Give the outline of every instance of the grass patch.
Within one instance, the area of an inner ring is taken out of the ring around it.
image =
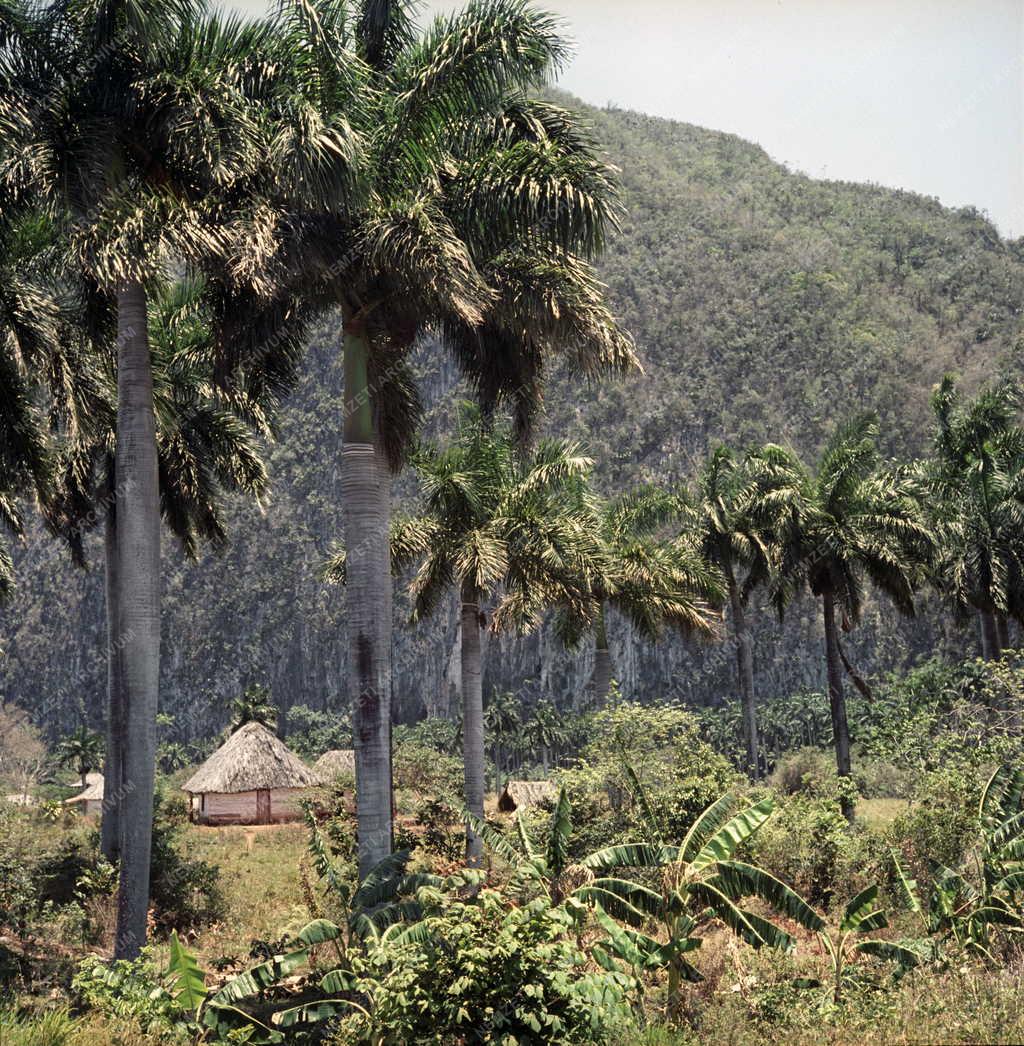
[[[302,824],[217,828],[190,825],[183,839],[187,854],[219,866],[221,887],[227,904],[227,914],[224,920],[202,931],[194,944],[201,957],[208,960],[227,955],[247,955],[252,940],[276,940],[285,933],[300,928],[310,918],[303,896],[300,875],[300,863],[306,851],[307,833]]]

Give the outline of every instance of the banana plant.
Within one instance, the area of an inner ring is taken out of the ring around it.
[[[462,888],[472,888],[480,878],[468,868],[446,878],[422,872],[407,873],[406,868],[412,852],[407,850],[397,851],[380,861],[359,884],[344,873],[310,810],[306,810],[306,823],[309,834],[308,851],[315,872],[340,914],[338,919],[343,931],[335,943],[341,960],[346,950],[355,945],[365,948],[371,941],[378,941],[388,928],[400,923],[415,923],[423,919],[423,908],[418,894],[425,889],[450,893]]]
[[[875,907],[879,891],[876,883],[859,892],[847,905],[838,928],[831,933],[822,928],[817,930],[825,952],[829,959],[834,1003],[841,1002],[844,989],[854,981],[853,965],[858,956],[867,955],[894,963],[899,976],[927,960],[927,941],[896,942],[863,936],[889,926],[886,909]],[[803,986],[813,986],[818,982],[802,981]]]
[[[795,891],[765,870],[734,858],[737,848],[764,825],[774,810],[770,798],[744,806],[729,792],[702,812],[679,845],[666,844],[659,835],[645,794],[631,774],[652,837],[650,841],[617,845],[595,852],[580,863],[596,877],[573,892],[573,901],[591,904],[606,937],[594,950],[596,960],[609,969],[617,958],[637,970],[667,969],[670,1008],[677,1008],[682,983],[703,979],[690,958],[703,944],[702,930],[711,923],[721,923],[754,948],[767,947],[791,950],[795,940],[773,921],[742,906],[747,898],[757,898],[775,911],[813,929],[823,929],[824,921]],[[660,872],[660,890],[623,876],[622,872],[656,869]],[[657,937],[646,932],[653,927]]]
[[[994,771],[983,790],[978,809],[980,836],[977,848],[978,870],[975,884],[965,874],[935,862],[932,867],[932,883],[926,911],[915,882],[904,874],[896,853],[892,853],[898,888],[908,908],[919,915],[927,933],[937,938],[936,950],[942,942],[951,943],[958,949],[975,954],[994,964],[996,960],[992,950],[993,929],[1012,934],[1024,934],[1024,913],[1021,908],[1024,891],[1024,770],[1004,765]]]
[[[538,887],[553,904],[558,904],[567,897],[568,890],[564,874],[569,866],[570,843],[572,831],[571,804],[563,785],[560,790],[553,812],[546,841],[540,847],[532,840],[520,813],[514,819],[515,836],[509,837],[465,809],[458,814],[494,853],[500,856],[512,868],[511,883],[513,888]]]

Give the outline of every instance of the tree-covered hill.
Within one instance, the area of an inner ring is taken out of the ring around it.
[[[836,420],[862,407],[880,411],[886,450],[896,456],[924,452],[930,435],[929,392],[944,370],[958,370],[970,386],[1021,369],[1024,241],[1005,242],[977,211],[944,209],[935,200],[878,187],[812,180],[772,161],[760,148],[732,136],[622,111],[592,111],[594,127],[622,172],[628,215],[602,266],[616,308],[637,339],[646,374],[589,390],[557,377],[548,393],[547,429],[585,440],[609,489],[646,480],[684,478],[714,442],[776,441],[813,453]],[[274,494],[264,513],[240,506],[233,516],[230,548],[193,566],[166,542],[162,703],[184,737],[211,736],[225,724],[230,699],[252,681],[266,682],[281,705],[346,706],[339,688],[345,654],[343,593],[320,582],[319,565],[339,532],[340,373],[336,322],[319,330],[270,458]],[[54,733],[73,722],[79,705],[98,721],[106,679],[100,558],[86,574],[72,568],[63,550],[37,530],[18,557],[19,593],[2,613],[0,677],[4,698],[26,706]],[[624,687],[640,698],[672,694],[706,702],[732,698],[730,650],[690,650],[671,638],[655,649],[642,646],[615,622],[611,649]],[[452,616],[396,635],[395,692],[404,718],[448,707],[448,669],[457,635]],[[590,652],[570,658],[544,633],[519,642],[501,638],[488,683],[516,689],[524,680],[562,700],[587,679]],[[763,618],[756,643],[763,696],[819,683],[818,628],[814,615],[794,610],[782,631]],[[874,610],[851,644],[862,671],[883,668],[936,641],[939,631],[929,619],[901,629],[884,606]],[[442,430],[455,391],[451,371],[426,347],[418,359],[434,433]],[[942,641],[969,645],[972,637],[949,632]]]

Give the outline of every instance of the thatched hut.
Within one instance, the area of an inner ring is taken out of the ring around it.
[[[66,805],[80,804],[83,815],[87,817],[101,817],[104,794],[104,778],[102,773],[91,772],[86,775],[86,787],[80,794],[65,800]]]
[[[498,799],[498,809],[503,812],[513,812],[518,809],[523,809],[543,801],[556,799],[558,793],[555,784],[550,781],[507,781]]]
[[[328,784],[342,775],[350,775],[355,773],[355,757],[354,750],[335,749],[324,753],[314,764],[312,768],[314,774],[321,784]]]
[[[301,818],[302,812],[298,800],[304,791],[319,782],[312,771],[268,728],[258,722],[249,722],[237,730],[196,772],[182,787],[191,797],[192,820],[205,824],[271,824]]]

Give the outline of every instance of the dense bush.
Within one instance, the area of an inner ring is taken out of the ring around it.
[[[473,903],[453,903],[440,915],[427,917],[413,941],[373,951],[358,964],[358,990],[368,1003],[367,1011],[342,1020],[335,1042],[342,1044],[376,1042],[396,1045],[480,1042],[535,1044],[605,1043],[631,1022],[626,994],[632,983],[623,973],[591,972],[571,939],[572,921],[566,913],[539,899],[523,907],[512,907],[501,894],[485,889]]]
[[[887,839],[899,853],[908,872],[922,884],[930,881],[934,862],[956,869],[961,864],[977,835],[978,827],[977,812],[982,783],[974,771],[951,769],[923,774],[912,796],[913,801],[907,811],[898,815],[888,830]]]
[[[786,796],[774,815],[755,837],[751,848],[755,862],[792,886],[812,903],[828,908],[837,893],[841,898],[851,896],[866,884],[869,868],[861,836],[851,832],[836,797],[821,797],[803,793]]]
[[[588,732],[589,739],[575,767],[558,774],[568,793],[577,830],[572,843],[576,856],[606,845],[645,834],[644,813],[637,801],[634,773],[645,792],[661,831],[667,839],[681,839],[701,810],[740,781],[730,761],[701,738],[699,722],[693,714],[675,705],[645,706],[627,703],[592,714]]]
[[[188,856],[182,842],[182,835],[187,822],[179,796],[168,796],[164,790],[158,790],[155,800],[150,887],[151,902],[155,911],[157,925],[166,932],[172,929],[185,930],[200,927],[223,917],[224,901],[218,882],[218,869],[204,861]]]

